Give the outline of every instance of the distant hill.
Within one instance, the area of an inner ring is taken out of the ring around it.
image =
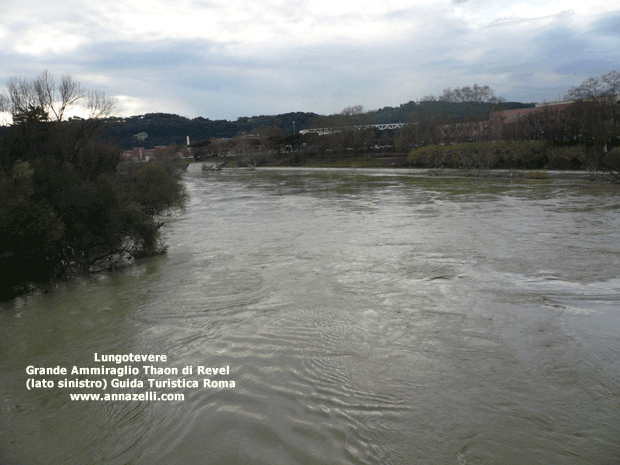
[[[127,149],[140,146],[148,148],[173,143],[184,145],[188,135],[192,143],[210,140],[214,138],[231,138],[242,133],[249,133],[270,126],[275,126],[281,129],[284,135],[310,127],[324,127],[335,123],[338,119],[342,120],[343,116],[338,114],[326,116],[308,112],[292,112],[283,114],[240,117],[236,121],[220,120],[212,120],[202,117],[190,118],[168,113],[152,113],[122,118],[110,130],[110,136],[119,142],[122,147]],[[487,120],[492,111],[533,107],[533,103],[506,102],[500,103],[478,103],[474,102],[454,103],[438,101],[419,102],[411,101],[396,107],[385,107],[362,115],[364,124],[427,122],[441,124],[472,121]],[[136,136],[142,132],[148,136],[141,141]]]
[[[187,135],[192,143],[209,140],[213,138],[231,138],[241,133],[247,133],[270,126],[277,126],[286,134],[293,133],[293,129],[298,130],[309,125],[311,120],[319,116],[314,113],[308,113],[296,112],[270,116],[240,117],[236,121],[218,120],[212,120],[201,117],[191,119],[174,114],[162,113],[153,113],[125,118],[110,129],[110,135],[119,141],[122,146],[126,148],[141,146],[152,148],[158,145],[167,145],[171,143],[185,144]],[[147,138],[141,141],[134,136],[140,133],[147,133]]]

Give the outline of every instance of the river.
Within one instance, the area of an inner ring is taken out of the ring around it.
[[[421,177],[407,172],[344,170],[225,170],[205,173],[194,163],[184,176],[191,199],[185,210],[170,217],[164,234],[169,253],[110,274],[104,274],[0,304],[0,464],[5,465],[60,464],[228,464],[389,464],[612,465],[620,462],[620,193],[607,187],[572,179],[528,180]],[[28,367],[119,367],[129,365],[141,372],[121,379],[142,381],[144,387],[93,389],[59,388],[61,380],[115,378],[111,376],[41,376],[27,374]],[[71,401],[70,393],[142,393],[148,391],[184,395],[184,401]],[[95,355],[164,354],[166,363],[101,363]],[[182,380],[199,385],[149,388],[147,379]],[[198,367],[226,368],[229,373],[212,376],[197,373]],[[178,374],[143,372],[146,365],[167,369],[178,367]],[[29,381],[54,380],[54,387],[33,387]],[[203,385],[206,378],[227,381],[217,388]]]

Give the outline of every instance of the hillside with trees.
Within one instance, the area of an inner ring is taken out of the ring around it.
[[[442,136],[440,128],[452,124],[465,124],[487,120],[493,112],[512,109],[531,108],[534,104],[507,102],[502,97],[497,97],[489,86],[474,86],[446,90],[439,96],[427,96],[419,101],[411,101],[398,107],[385,107],[381,109],[367,111],[361,104],[345,108],[337,114],[320,116],[316,115],[308,119],[307,125],[297,126],[302,133],[289,134],[276,125],[253,129],[249,125],[248,130],[234,138],[225,140],[214,140],[203,152],[212,156],[237,156],[236,163],[254,165],[268,164],[283,165],[297,165],[311,163],[339,165],[341,159],[347,164],[352,157],[362,155],[369,166],[407,166],[407,152],[416,146],[440,142]],[[402,128],[386,130],[368,126],[393,123],[405,123]]]
[[[189,118],[173,114],[163,113],[152,113],[120,119],[109,130],[110,135],[119,141],[121,146],[128,149],[137,146],[143,146],[147,148],[175,143],[182,145],[186,143],[187,135],[192,142],[207,141],[220,138],[232,138],[238,135],[262,130],[267,127],[277,127],[285,134],[290,134],[302,127],[308,126],[311,120],[317,118],[318,114],[297,112],[270,116],[239,117],[236,121],[218,120],[212,120],[203,117]],[[135,136],[141,133],[146,134],[146,138],[140,140]]]
[[[343,126],[362,124],[408,123],[420,123],[445,124],[485,120],[489,118],[491,112],[500,110],[530,107],[534,105],[515,102],[506,102],[503,98],[495,96],[493,90],[486,86],[473,85],[454,89],[446,89],[441,96],[427,96],[418,101],[411,101],[396,107],[386,107],[376,110],[367,111],[361,106],[348,107],[338,114],[328,115],[320,115],[308,112],[294,112],[276,115],[244,116],[234,121],[214,120],[202,117],[190,118],[170,113],[151,113],[118,119],[109,130],[109,134],[119,141],[120,145],[127,149],[137,146],[152,148],[173,143],[184,145],[188,135],[193,143],[208,141],[213,139],[230,138],[245,134],[256,134],[268,128],[284,136],[295,133],[304,128]]]

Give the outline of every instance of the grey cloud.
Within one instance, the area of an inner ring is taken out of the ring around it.
[[[610,35],[615,36],[620,35],[620,10],[616,13],[611,13],[608,17],[601,19],[592,24],[591,31],[594,33],[604,35]]]
[[[605,20],[593,24],[590,30],[585,32],[575,31],[563,27],[544,32],[536,37],[535,41],[543,53],[541,58],[546,66],[558,74],[569,76],[575,76],[580,79],[595,75],[610,69],[617,69],[620,62],[620,52],[610,41],[598,41],[597,31],[609,29],[608,25],[614,22]]]
[[[615,42],[620,31],[620,12],[596,21],[586,33],[570,29],[569,10],[544,18],[513,18],[496,20],[492,25],[501,27],[476,29],[464,19],[444,14],[451,4],[464,4],[469,0],[452,0],[427,8],[408,8],[383,14],[386,24],[401,20],[416,26],[401,28],[402,34],[389,42],[368,44],[355,38],[345,38],[334,44],[313,44],[308,40],[280,41],[267,49],[260,49],[260,44],[250,43],[248,47],[256,47],[251,54],[242,44],[224,44],[206,39],[172,39],[164,41],[104,41],[96,39],[97,27],[93,24],[92,40],[74,53],[61,56],[45,56],[37,59],[0,49],[0,62],[12,64],[0,70],[0,79],[16,74],[34,76],[46,67],[56,74],[69,72],[76,76],[96,76],[91,83],[81,81],[86,86],[148,102],[158,102],[158,108],[144,111],[183,112],[187,116],[234,119],[239,116],[294,111],[336,112],[347,106],[358,104],[371,108],[398,105],[430,93],[439,94],[444,88],[478,84],[491,86],[499,94],[510,100],[533,101],[552,98],[601,69],[617,69],[620,58]],[[307,18],[319,25],[358,27],[362,35],[365,16],[359,12],[355,15],[326,18]],[[521,34],[521,25],[538,32]],[[307,20],[305,16],[296,15],[291,21]],[[426,15],[424,24],[418,27],[420,15]],[[101,77],[108,78],[102,88]]]
[[[506,17],[497,19],[486,26],[489,27],[518,26],[528,24],[536,24],[537,22],[544,21],[554,20],[554,22],[561,24],[566,22],[575,14],[573,10],[564,10],[555,14],[538,17]]]

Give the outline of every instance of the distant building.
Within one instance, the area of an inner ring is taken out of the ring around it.
[[[130,150],[122,152],[121,156],[124,160],[147,161],[153,156],[154,150],[150,149],[145,149],[143,146],[138,148],[134,148]]]
[[[512,125],[514,136],[518,133],[528,135],[532,139],[543,138],[549,124],[566,126],[570,108],[580,100],[572,100],[570,101],[550,102],[539,103],[534,107],[497,111],[491,113],[489,120],[476,122],[450,124],[440,126],[440,136],[441,142],[452,143],[459,141],[470,141],[483,139],[500,140],[505,137],[504,130],[508,125]],[[620,96],[615,96],[615,102],[620,104]],[[564,132],[568,131],[568,127],[564,127]]]
[[[491,120],[496,119],[503,119],[507,124],[518,118],[524,117],[527,115],[549,111],[558,112],[562,112],[575,103],[575,101],[563,101],[565,102],[545,103],[539,103],[534,107],[499,111],[491,113]]]
[[[560,114],[580,100],[568,100],[570,101],[550,102],[537,103],[534,107],[494,112],[491,115],[491,121],[495,118],[499,119],[503,118],[506,123],[512,122],[518,118],[523,117],[527,115],[545,112],[550,113]],[[620,96],[615,96],[614,98],[617,104],[620,104]],[[592,99],[583,99],[583,101],[592,101]]]
[[[165,146],[157,146],[153,149],[146,149],[143,147],[134,148],[130,150],[125,151],[121,153],[121,157],[127,161],[131,160],[140,161],[149,161],[155,154],[156,150],[162,150],[168,148]]]

